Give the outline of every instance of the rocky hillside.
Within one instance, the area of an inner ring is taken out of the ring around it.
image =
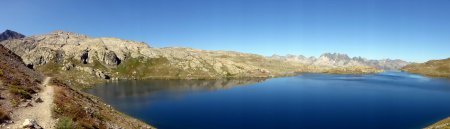
[[[152,128],[152,127],[140,121],[127,116],[120,113],[93,97],[85,94],[55,79],[53,83],[56,92],[54,98],[56,106],[53,114],[56,116],[51,116],[59,119],[57,127],[80,128]],[[36,71],[27,67],[22,61],[20,57],[16,55],[11,51],[0,45],[0,128],[5,128],[13,123],[17,123],[21,124],[24,121],[13,121],[16,116],[10,115],[19,110],[24,110],[33,105],[38,99],[36,98],[38,93],[42,90],[43,86],[40,84],[43,80],[43,75]],[[24,118],[28,116],[20,116]],[[30,111],[33,112],[40,112],[38,111]],[[40,122],[40,120],[35,121]]]
[[[366,66],[373,67],[381,69],[390,70],[397,70],[410,63],[402,60],[393,60],[389,59],[377,60],[371,60],[360,57],[352,57],[352,58],[345,54],[335,53],[325,53],[318,57],[319,58],[313,57],[306,57],[302,55],[290,55],[282,56],[274,55],[269,58],[275,59],[279,59],[291,62],[300,63],[302,63],[308,65],[312,65],[324,67],[341,67],[362,66]]]
[[[260,62],[272,62],[270,60],[258,55],[220,51],[208,51],[185,48],[152,48],[142,42],[138,42],[113,38],[91,38],[87,36],[68,32],[58,31],[50,34],[27,37],[22,39],[6,40],[1,43],[23,58],[23,61],[31,68],[35,68],[39,69],[46,66],[52,66],[48,68],[56,68],[52,71],[66,70],[64,71],[83,71],[104,78],[207,78],[211,78],[231,76],[237,77],[246,76],[260,76],[265,77],[280,74],[287,71],[295,71],[296,65],[282,64],[282,62],[262,63]]]
[[[206,79],[229,78],[256,77],[267,77],[288,75],[298,72],[323,72],[329,70],[329,68],[325,69],[301,63],[294,63],[283,60],[264,57],[260,55],[243,53],[228,51],[210,51],[187,48],[152,48],[145,43],[114,38],[95,38],[80,34],[60,31],[56,31],[49,34],[39,35],[18,39],[11,39],[0,42],[2,44],[20,56],[28,67],[36,69],[47,75],[55,76],[62,80],[67,80],[67,83],[91,84],[103,79],[144,79],[153,78],[176,79]],[[358,69],[367,69],[362,67],[358,67]],[[359,70],[362,71],[371,71],[369,70]]]
[[[8,30],[5,31],[1,33],[0,34],[0,42],[6,40],[11,39],[15,39],[24,38],[25,36],[21,34],[14,31]]]
[[[29,100],[33,98],[33,94],[37,93],[40,89],[39,85],[43,78],[42,75],[26,67],[25,66],[20,57],[16,55],[11,51],[0,45],[0,123],[9,122],[6,120],[10,120],[9,114],[16,108],[25,100]]]
[[[402,70],[407,72],[425,75],[428,76],[437,77],[441,77],[450,78],[450,58],[446,58],[448,59],[438,60],[433,60],[423,63],[417,63],[408,65],[402,68]]]

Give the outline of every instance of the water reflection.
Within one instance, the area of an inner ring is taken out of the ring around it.
[[[130,102],[128,106],[138,106],[149,103],[153,100],[168,99],[178,99],[184,95],[195,92],[201,92],[218,90],[223,89],[228,89],[233,87],[246,86],[248,85],[262,82],[266,80],[266,78],[242,78],[238,79],[230,79],[208,80],[128,80],[116,81],[108,82],[97,87],[93,89],[89,89],[87,92],[95,95],[101,98],[106,102],[116,104],[115,102],[120,101],[126,101]],[[132,103],[136,101],[139,101],[139,103]],[[119,104],[126,104],[124,103],[116,103]]]
[[[400,129],[421,128],[434,122],[449,116],[450,112],[450,95],[450,81],[446,79],[425,77],[401,72],[388,72],[379,74],[365,75],[302,74],[298,76],[278,78],[268,80],[264,79],[203,80],[147,80],[111,82],[87,91],[99,97],[120,111],[160,128],[169,129],[205,129],[256,128],[260,129],[285,128],[306,128],[311,129],[336,128],[357,129],[364,128],[369,129],[392,128]]]

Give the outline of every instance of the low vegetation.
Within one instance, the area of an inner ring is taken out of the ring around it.
[[[58,127],[63,128],[67,127],[70,128],[93,128],[97,129],[118,128],[154,128],[140,121],[127,116],[116,111],[109,106],[103,103],[93,96],[86,94],[67,85],[60,81],[55,79],[51,84],[54,85],[55,93],[54,100],[55,108],[53,109],[55,117],[60,119],[57,124]]]
[[[0,123],[2,123],[6,121],[6,120],[10,120],[10,118],[8,114],[2,109],[0,107]]]
[[[61,118],[60,118],[56,124],[56,129],[75,129],[75,126],[73,122],[72,118],[67,117],[63,117]]]
[[[330,68],[325,70],[324,73],[335,74],[361,74],[376,73],[383,72],[383,70],[377,68],[364,66],[349,66],[351,67],[346,67]]]
[[[10,119],[9,113],[16,109],[19,104],[24,100],[31,99],[33,94],[40,90],[39,85],[42,79],[42,75],[30,69],[22,62],[20,57],[16,55],[11,51],[0,45],[0,124]]]
[[[402,70],[407,72],[424,75],[434,77],[439,77],[450,78],[450,58],[446,59],[440,60],[432,60],[424,63],[420,63],[412,64],[406,66],[402,68]]]

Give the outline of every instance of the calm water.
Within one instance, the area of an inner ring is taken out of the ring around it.
[[[123,81],[108,83],[87,91],[99,97],[119,110],[125,113],[142,120],[161,129],[208,129],[271,128],[296,128],[319,129],[335,128],[356,129],[402,129],[421,128],[443,118],[450,116],[450,81],[445,79],[434,79],[411,74],[395,72],[389,72],[373,75],[341,75],[307,74],[291,77],[266,79],[217,80],[213,81],[197,80],[158,80],[136,81]]]

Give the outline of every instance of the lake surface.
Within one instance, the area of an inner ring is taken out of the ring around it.
[[[215,80],[155,80],[133,81],[120,81],[108,83],[87,91],[99,97],[120,111],[146,122],[161,129],[227,129],[256,128],[260,129],[271,128],[291,128],[322,129],[336,128],[355,129],[408,129],[421,128],[446,117],[450,116],[450,81],[446,79],[436,79],[400,72],[387,72],[373,75],[344,75],[306,74],[290,77],[263,79]]]

